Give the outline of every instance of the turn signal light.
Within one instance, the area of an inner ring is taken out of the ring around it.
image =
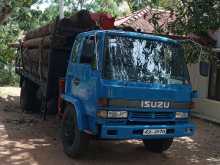
[[[107,118],[108,116],[108,112],[105,110],[100,110],[102,111],[97,111],[97,116],[103,118]]]
[[[101,98],[97,101],[98,105],[103,106],[108,106],[109,102],[110,101],[106,98]]]
[[[193,102],[192,101],[189,105],[189,109],[194,109],[195,107],[195,103]]]

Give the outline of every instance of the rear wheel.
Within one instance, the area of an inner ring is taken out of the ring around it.
[[[67,105],[65,109],[64,115],[62,123],[62,129],[61,133],[64,150],[65,153],[69,156],[73,158],[79,157],[83,153],[85,152],[88,146],[89,140],[88,136],[84,133],[79,130],[77,125],[76,114],[75,110],[72,105]]]
[[[36,95],[37,91],[38,90],[37,85],[36,85],[29,80],[25,79],[26,80],[23,80],[20,93],[20,104],[23,111],[30,112],[34,112],[39,111],[39,104],[40,104],[38,99]]]
[[[158,153],[162,153],[164,151],[168,150],[172,144],[173,140],[172,138],[170,139],[164,139],[148,140],[143,140],[144,145],[146,149],[152,152]]]
[[[27,80],[24,80],[22,83],[21,87],[20,96],[20,104],[23,111],[31,111],[31,100],[30,91],[29,89]]]

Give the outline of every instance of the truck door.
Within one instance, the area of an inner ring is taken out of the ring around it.
[[[67,71],[66,76],[65,90],[65,94],[70,95],[68,96],[72,96],[74,89],[73,91],[74,87],[72,86],[73,84],[73,80],[77,79],[76,78],[77,70],[78,69],[77,65],[78,63],[79,53],[81,49],[82,45],[82,36],[80,35],[78,36],[77,36],[75,40],[72,48],[71,55],[69,62]]]
[[[74,72],[72,82],[72,94],[76,97],[82,102],[86,109],[91,109],[92,106],[94,106],[95,97],[96,93],[96,85],[97,77],[94,76],[94,71],[95,73],[97,69],[96,50],[95,37],[93,36],[87,36],[82,39],[82,44],[79,52],[78,53],[78,58],[79,56],[78,62],[74,65],[75,71],[73,68]]]

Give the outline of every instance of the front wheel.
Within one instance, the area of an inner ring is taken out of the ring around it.
[[[82,153],[84,153],[88,146],[89,140],[86,134],[82,132],[78,129],[76,115],[75,109],[71,105],[67,105],[65,109],[63,118],[62,123],[62,130],[61,132],[62,140],[64,151],[67,155],[73,158],[79,157]]]
[[[163,139],[147,140],[143,140],[144,145],[147,150],[153,152],[158,153],[162,153],[164,151],[168,150],[172,144],[173,140],[172,138],[170,139]]]

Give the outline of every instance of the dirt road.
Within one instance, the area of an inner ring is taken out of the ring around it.
[[[169,150],[162,154],[155,154],[145,151],[141,142],[139,141],[122,141],[118,142],[104,141],[93,141],[89,148],[88,152],[82,160],[74,160],[67,157],[62,151],[62,147],[59,136],[59,120],[55,117],[49,117],[47,121],[42,121],[39,115],[30,115],[22,113],[19,107],[19,88],[7,87],[0,87],[0,165],[90,165],[94,164],[98,165],[125,164],[140,165],[144,164],[149,165],[157,165],[161,164],[166,165],[180,165],[195,164],[204,165],[208,164],[213,165],[220,165],[220,125],[217,125],[197,119],[193,119],[198,128],[196,134],[191,138],[177,138]]]

